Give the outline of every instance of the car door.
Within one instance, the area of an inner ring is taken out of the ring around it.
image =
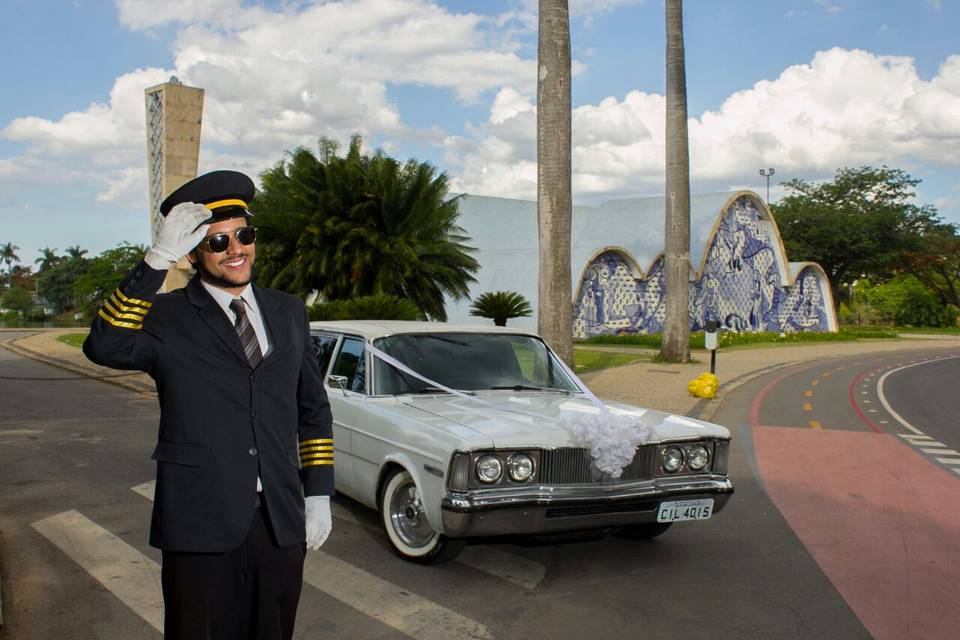
[[[330,402],[333,421],[333,432],[335,451],[335,459],[334,470],[337,488],[348,485],[352,476],[352,460],[350,455],[351,445],[351,432],[345,425],[353,409],[350,405],[343,403],[340,389],[336,386],[331,387],[329,377],[334,356],[341,342],[342,336],[338,334],[323,332],[313,332],[311,336],[312,344],[319,366],[327,395]]]
[[[366,355],[363,338],[343,334],[338,341],[325,381],[326,388],[334,420],[336,458],[335,475],[337,490],[355,499],[362,500],[357,494],[355,477],[356,469],[356,459],[354,449],[355,431],[354,427],[358,404],[366,398],[368,389]]]

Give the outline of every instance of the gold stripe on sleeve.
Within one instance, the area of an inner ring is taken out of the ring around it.
[[[152,302],[145,301],[138,299],[125,296],[118,288],[114,293],[119,297],[119,299],[126,303],[147,308],[149,309],[152,305]]]
[[[318,459],[325,459],[334,460],[334,454],[330,453],[313,453],[309,454],[301,455],[301,459],[302,461]]]
[[[320,451],[329,452],[334,452],[334,446],[312,446],[310,447],[301,447],[300,452],[301,454],[313,452],[322,452]]]
[[[130,323],[117,320],[111,317],[104,312],[102,308],[98,312],[99,317],[100,317],[109,323],[114,326],[138,330],[143,328],[141,323]]]
[[[302,463],[302,467],[306,468],[307,467],[325,465],[332,465],[335,463],[331,460],[315,460],[311,461]]]
[[[104,306],[112,315],[118,319],[124,319],[136,321],[143,323],[144,315],[137,313],[123,313],[117,310],[111,303],[109,300],[104,302]]]
[[[139,306],[123,304],[116,296],[116,292],[110,296],[109,300],[113,306],[121,311],[128,312],[138,313],[144,316],[149,312],[148,308]]]
[[[330,445],[332,446],[334,442],[332,438],[320,439],[314,439],[302,441],[298,444],[301,448],[312,445]]]

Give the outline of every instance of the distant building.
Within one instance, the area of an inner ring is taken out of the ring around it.
[[[150,212],[151,240],[155,241],[162,217],[159,211],[161,202],[172,192],[197,175],[204,94],[204,89],[185,86],[174,76],[168,82],[145,89],[145,100],[147,143],[148,189]],[[184,286],[193,272],[188,261],[184,257],[168,273],[163,290],[167,291]]]
[[[814,263],[790,263],[774,219],[760,197],[748,191],[691,195],[690,328],[699,331],[706,320],[717,320],[722,327],[735,331],[836,331],[838,326],[828,280],[822,268]],[[626,333],[644,334],[661,332],[664,318],[663,289],[664,200],[662,196],[611,201],[595,207],[577,206],[573,208],[571,266],[574,337]],[[538,242],[536,202],[465,194],[461,196],[459,225],[470,235],[481,269],[470,291],[471,298],[487,291],[506,290],[521,292],[536,310],[538,302]],[[446,302],[449,322],[477,322],[469,313],[470,301]],[[536,329],[536,311],[532,317],[511,319],[508,325]]]

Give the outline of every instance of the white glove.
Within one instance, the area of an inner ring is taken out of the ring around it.
[[[329,496],[310,496],[305,498],[306,532],[306,544],[309,549],[316,550],[325,542],[332,529],[332,521]]]
[[[204,205],[189,202],[175,205],[161,223],[155,242],[145,257],[146,262],[152,269],[165,270],[196,247],[205,237],[209,224],[201,225],[202,221],[210,217],[211,213]]]

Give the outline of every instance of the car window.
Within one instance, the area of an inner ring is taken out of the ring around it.
[[[364,344],[362,340],[354,338],[345,338],[331,370],[331,374],[347,377],[346,389],[360,393],[366,393],[365,372]]]
[[[313,349],[318,361],[321,374],[325,375],[334,351],[337,342],[337,338],[333,336],[321,335],[311,335]]]
[[[520,387],[542,387],[567,391],[580,390],[560,368],[553,355],[541,340],[529,335],[458,333],[438,333],[389,336],[376,341],[375,345],[424,377],[451,388],[470,391]],[[416,393],[428,390],[430,385],[377,359],[374,363],[378,394]]]

